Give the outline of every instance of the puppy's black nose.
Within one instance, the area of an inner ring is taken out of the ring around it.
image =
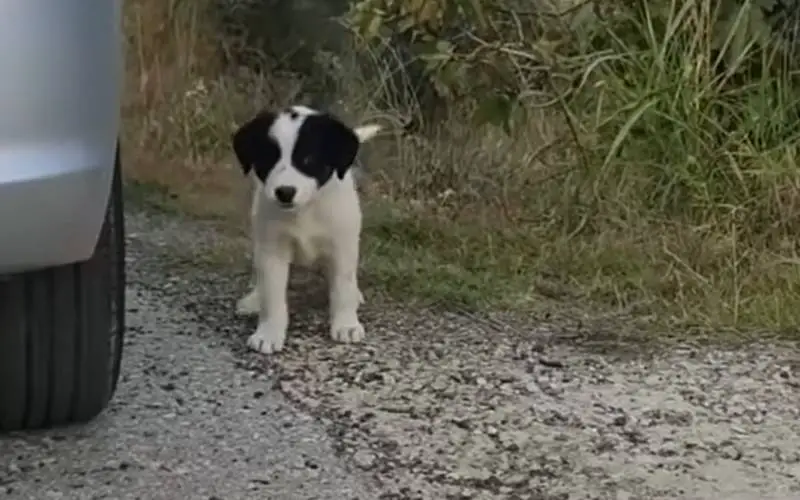
[[[276,188],[274,193],[277,200],[284,204],[290,204],[293,200],[296,194],[297,190],[294,186],[280,186]]]

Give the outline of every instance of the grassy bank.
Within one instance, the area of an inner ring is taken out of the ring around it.
[[[336,110],[353,122],[379,120],[391,130],[366,151],[364,274],[370,285],[398,299],[452,302],[471,307],[529,311],[552,301],[658,316],[661,325],[785,329],[800,323],[800,269],[795,238],[800,212],[800,177],[795,166],[798,93],[786,72],[744,72],[753,59],[728,55],[724,71],[713,54],[710,22],[696,2],[695,8],[669,8],[662,21],[640,16],[601,25],[603,44],[593,41],[555,54],[554,65],[569,71],[574,90],[568,99],[554,99],[563,84],[555,81],[518,102],[526,111],[507,134],[497,127],[473,125],[470,106],[453,105],[423,137],[399,133],[414,107],[387,99],[386,75],[395,70],[383,60],[366,72],[345,57],[330,57],[327,67],[343,103]],[[127,180],[137,193],[193,216],[220,218],[227,229],[244,234],[250,189],[230,154],[228,139],[235,126],[262,106],[283,106],[296,100],[307,80],[260,53],[262,72],[231,64],[231,53],[241,49],[233,38],[222,36],[213,12],[197,2],[128,0],[125,13],[128,38],[128,89],[124,112]],[[541,50],[541,40],[518,42],[505,52],[512,63]],[[525,71],[516,72],[519,87],[533,89]],[[736,54],[767,52],[747,43]]]

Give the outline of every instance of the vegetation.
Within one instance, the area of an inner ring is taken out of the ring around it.
[[[341,47],[317,51],[301,77],[286,52],[275,52],[267,27],[247,26],[240,19],[255,19],[223,4],[169,0],[128,0],[126,10],[129,56],[126,134],[129,185],[153,187],[186,213],[224,218],[245,229],[250,187],[233,163],[228,141],[234,126],[262,106],[281,106],[306,98],[309,86],[321,83],[336,100],[335,110],[352,122],[383,121],[392,131],[367,151],[364,272],[371,285],[399,298],[528,311],[553,301],[656,316],[662,326],[785,330],[800,322],[800,268],[795,237],[800,227],[800,175],[796,166],[800,92],[792,63],[793,21],[779,1],[769,5],[723,0],[622,0],[582,3],[506,0],[352,0],[342,18]],[[267,10],[275,2],[255,2],[246,8]]]

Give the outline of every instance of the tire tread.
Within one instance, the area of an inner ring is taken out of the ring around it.
[[[125,273],[124,268],[124,217],[119,152],[117,151],[114,178],[107,216],[100,233],[94,254],[86,262],[0,277],[0,401],[0,431],[44,428],[88,421],[104,410],[115,391],[120,369],[124,328]]]

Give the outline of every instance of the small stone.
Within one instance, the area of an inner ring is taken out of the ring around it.
[[[549,368],[563,369],[565,365],[563,362],[557,359],[553,359],[542,357],[540,357],[538,361],[542,365]]]
[[[451,421],[454,425],[460,428],[465,430],[469,430],[471,427],[471,423],[468,419],[461,417],[456,417],[458,418],[453,418]]]
[[[599,454],[604,453],[612,452],[616,450],[618,446],[618,444],[615,439],[609,436],[602,436],[597,442],[594,447],[594,451]]]
[[[676,443],[672,442],[666,442],[658,448],[657,453],[659,456],[666,457],[671,457],[679,455],[679,448]]]
[[[514,452],[518,452],[522,447],[525,442],[525,434],[523,433],[508,431],[504,431],[499,434],[498,438],[500,442],[507,451]]]
[[[476,491],[470,488],[464,488],[459,492],[460,498],[466,500],[474,498],[476,494]]]
[[[528,476],[524,474],[518,473],[514,473],[503,479],[503,483],[508,486],[516,487],[524,485],[528,482]]]
[[[449,378],[443,375],[440,375],[436,377],[431,385],[431,388],[437,391],[442,391],[448,388],[450,384]]]
[[[738,460],[742,458],[742,452],[731,444],[722,446],[719,450],[719,454],[724,458],[732,460]]]
[[[353,461],[357,467],[365,470],[373,467],[376,460],[376,456],[371,451],[362,449],[357,451],[353,456]]]

